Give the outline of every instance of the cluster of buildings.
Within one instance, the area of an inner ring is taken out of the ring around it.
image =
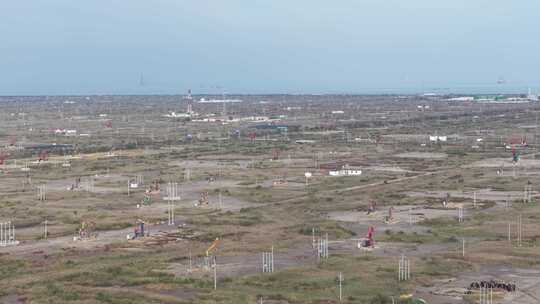
[[[362,174],[362,170],[356,169],[343,169],[339,170],[331,170],[328,172],[329,176],[359,176]]]
[[[457,102],[467,102],[490,103],[520,103],[535,102],[540,101],[540,98],[538,94],[533,94],[529,88],[527,95],[517,96],[511,97],[507,97],[499,95],[495,96],[460,96],[448,98],[447,97],[446,101]]]

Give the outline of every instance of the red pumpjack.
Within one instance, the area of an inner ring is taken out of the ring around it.
[[[47,161],[48,159],[48,154],[49,154],[48,150],[41,150],[39,153],[38,158],[38,162]]]
[[[374,248],[374,241],[373,237],[374,233],[374,227],[372,226],[370,226],[366,235],[360,244],[362,248],[367,248],[369,247]]]

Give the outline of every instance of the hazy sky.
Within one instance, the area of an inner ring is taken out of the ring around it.
[[[180,93],[191,87],[195,93],[212,92],[244,93],[279,92],[361,92],[419,90],[430,91],[436,88],[471,88],[481,86],[497,87],[496,80],[501,76],[508,82],[498,87],[540,88],[540,0],[505,1],[493,0],[342,0],[335,1],[303,0],[52,0],[4,0],[0,4],[0,95],[27,94]],[[141,73],[145,82],[140,85]]]

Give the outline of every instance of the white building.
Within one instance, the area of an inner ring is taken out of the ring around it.
[[[436,142],[440,141],[441,142],[446,142],[448,140],[447,136],[429,136],[429,141]]]
[[[172,112],[169,114],[164,115],[164,117],[171,118],[191,118],[193,114],[194,113],[180,113]]]
[[[242,100],[238,99],[208,99],[202,98],[197,102],[202,103],[238,103],[243,102]]]
[[[539,101],[539,95],[535,94],[532,94],[532,92],[530,88],[529,87],[527,98],[530,101]]]
[[[359,176],[363,173],[362,172],[361,170],[347,169],[344,169],[335,171],[333,170],[329,171],[329,175],[332,176]]]
[[[466,102],[471,102],[475,100],[474,97],[470,96],[463,96],[461,97],[455,97],[447,99],[447,101]]]

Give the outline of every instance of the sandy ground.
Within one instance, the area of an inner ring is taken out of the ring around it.
[[[491,266],[482,268],[478,271],[462,273],[458,278],[451,278],[438,280],[431,286],[417,286],[416,291],[416,295],[425,299],[430,303],[463,303],[463,295],[470,283],[474,281],[487,280],[492,280],[511,282],[515,282],[518,290],[514,293],[500,292],[494,292],[494,303],[509,304],[535,304],[540,303],[540,289],[537,288],[540,284],[540,270],[533,269],[508,268],[501,264],[500,266]],[[495,298],[504,298],[495,302]]]
[[[426,141],[429,139],[429,135],[427,134],[388,134],[382,136],[384,140],[384,138],[394,139],[401,140],[407,140],[422,141]]]
[[[233,168],[242,169],[248,169],[254,163],[262,161],[267,161],[274,162],[280,165],[284,165],[289,168],[294,167],[305,167],[313,164],[313,159],[289,158],[284,155],[278,160],[272,160],[270,157],[264,158],[259,157],[251,159],[246,158],[244,159],[238,159],[234,158],[230,159],[202,159],[194,160],[174,161],[169,163],[170,166],[176,166],[184,168],[193,168],[217,171],[220,169],[229,169]]]
[[[261,185],[264,187],[270,188],[271,187],[279,189],[305,189],[306,185],[305,182],[292,181],[287,179],[287,183],[285,184],[280,184],[274,185],[274,183],[275,179],[270,179],[262,182]]]
[[[117,174],[110,174],[106,175],[81,177],[81,181],[78,188],[74,191],[87,191],[89,188],[91,178],[95,179],[94,180],[94,187],[92,193],[104,194],[117,192],[122,192],[126,190],[126,188],[110,187],[100,186],[99,184],[103,182],[114,183],[123,181],[127,183],[127,177]],[[75,182],[75,178],[66,179],[54,180],[47,182],[47,191],[70,191],[69,189]]]
[[[447,154],[443,153],[439,153],[421,152],[409,152],[405,153],[396,154],[395,157],[405,158],[426,159],[442,159],[447,157]]]
[[[358,248],[358,243],[362,238],[351,239],[342,241],[329,241],[329,254],[351,254],[355,256],[371,255],[383,257],[396,257],[396,265],[401,254],[405,254],[410,257],[422,257],[436,252],[447,251],[455,246],[455,244],[446,243],[434,244],[412,244],[388,242],[377,242],[376,237],[375,238],[375,248],[367,250]]]
[[[540,160],[532,159],[528,159],[522,158],[516,165],[512,161],[510,152],[508,158],[491,158],[478,161],[464,167],[480,168],[484,167],[485,168],[502,168],[507,171],[511,171],[514,166],[521,168],[540,168]]]
[[[401,254],[405,252],[410,256],[421,256],[428,255],[436,251],[443,251],[448,250],[449,244],[431,244],[411,245],[396,243],[377,243],[374,249],[370,250],[358,249],[358,239],[348,239],[350,240],[335,241],[329,240],[329,254],[351,254],[355,256],[372,255],[390,257],[396,257],[396,263]],[[262,273],[262,253],[233,256],[217,256],[218,277],[235,277]],[[317,263],[316,249],[314,249],[311,243],[307,243],[295,248],[290,248],[284,251],[274,250],[274,265],[275,271]],[[167,271],[181,277],[190,276],[200,277],[212,275],[212,269],[204,267],[204,257],[192,257],[192,273],[189,272],[189,260],[186,260],[181,263],[175,263],[170,265]]]
[[[22,178],[14,177],[11,176],[7,177],[7,176],[2,178],[2,182],[0,184],[0,195],[6,195],[16,193],[17,191],[22,189]]]
[[[214,191],[214,189],[230,189],[238,185],[238,181],[217,179],[216,181],[210,183],[206,181],[198,181],[183,183],[179,185],[179,190],[181,198],[182,199],[174,204],[178,207],[194,207],[200,198],[201,192],[208,191],[209,195],[209,205],[201,206],[201,208],[217,209],[221,209],[225,211],[237,211],[245,207],[253,206],[252,203],[240,199],[235,197],[229,196],[224,193],[221,196],[221,204],[219,193]],[[166,189],[166,185],[162,185],[161,197],[162,201],[167,194]]]
[[[207,205],[198,206],[197,208],[208,209],[219,209],[223,211],[239,211],[240,209],[255,206],[251,203],[235,197],[223,195],[221,197],[221,202],[218,194],[210,194],[209,197],[209,204]],[[175,206],[181,208],[193,208],[198,201],[199,197],[200,197],[199,193],[190,192],[190,193],[185,193],[182,200],[175,203]],[[165,204],[160,205],[164,212],[167,210],[167,205]]]
[[[215,170],[220,167],[225,168],[225,167],[230,168],[247,168],[248,165],[252,163],[252,160],[246,160],[229,160],[225,161],[211,160],[194,160],[174,161],[169,163],[170,166],[177,166],[185,168],[210,169]]]
[[[479,189],[475,191],[467,191],[467,192],[451,190],[447,191],[442,190],[438,191],[408,192],[406,194],[412,197],[424,197],[437,198],[442,199],[446,197],[447,193],[450,194],[450,201],[452,201],[452,197],[459,198],[466,198],[472,200],[474,199],[474,192],[476,192],[477,201],[485,200],[486,201],[505,202],[508,198],[510,201],[515,200],[523,199],[523,191],[496,191],[488,188],[486,189]],[[538,193],[533,190],[532,195],[537,197]]]
[[[348,222],[347,228],[352,230],[359,235],[364,235],[370,226],[376,227],[376,233],[381,233],[387,230],[400,230],[419,233],[427,231],[426,227],[419,226],[414,224],[425,219],[429,219],[445,217],[449,218],[458,216],[457,209],[438,209],[430,208],[423,206],[405,205],[394,207],[393,215],[394,221],[390,223],[384,223],[383,218],[388,215],[389,207],[380,207],[378,211],[369,215],[364,211],[341,211],[328,213],[328,218],[344,222]],[[465,212],[464,217],[471,216]]]
[[[194,181],[182,183],[178,185],[180,193],[185,195],[191,192],[199,192],[204,190],[223,189],[231,188],[237,186],[239,182],[234,180],[217,179],[217,180],[213,182],[201,181]],[[166,195],[166,191],[167,183],[163,183],[161,189],[162,187],[162,195]]]
[[[369,171],[367,170],[378,171],[388,172],[401,173],[406,173],[411,172],[409,173],[414,173],[414,171],[407,170],[396,166],[370,166],[368,167],[363,167],[362,170]]]
[[[262,273],[262,253],[233,256],[217,256],[217,267],[218,277],[236,277],[246,275],[253,275],[258,273]],[[299,267],[306,264],[315,263],[317,260],[315,251],[310,244],[306,244],[297,248],[291,248],[284,251],[274,250],[274,269],[277,271],[287,268]],[[181,277],[190,276],[200,277],[203,276],[208,276],[212,273],[210,269],[206,269],[202,267],[204,258],[199,257],[192,260],[192,268],[193,272],[189,274],[189,261],[171,264],[168,269],[169,272]]]
[[[16,295],[9,295],[2,298],[0,298],[0,302],[6,304],[22,304],[27,302],[21,299]]]
[[[17,255],[28,255],[36,253],[45,254],[67,248],[80,249],[89,249],[104,246],[108,244],[127,241],[126,235],[133,232],[133,228],[126,228],[126,229],[103,231],[98,231],[98,236],[96,240],[80,241],[74,241],[72,236],[53,238],[47,240],[31,241],[24,242],[16,246],[0,247],[0,253],[7,253]],[[161,231],[166,232],[171,232],[176,230],[178,226],[169,226],[165,224],[161,224],[157,225],[148,225],[147,228],[150,234],[156,233]],[[177,219],[178,223],[182,219]]]
[[[209,205],[199,207],[207,209],[219,209],[223,211],[238,211],[243,208],[253,206],[253,204],[235,197],[224,195],[221,196],[221,205],[218,193],[211,190],[218,188],[224,189],[236,186],[236,181],[219,180],[215,182],[209,183],[205,181],[199,181],[182,184],[180,190],[182,199],[174,204],[176,208],[180,208],[184,207],[193,208],[195,204],[200,197],[200,192],[204,190],[209,191]],[[120,241],[125,241],[127,233],[132,232],[133,228],[108,231],[100,231],[98,239],[84,242],[74,242],[72,236],[49,238],[48,240],[34,241],[27,241],[17,246],[13,246],[4,248],[0,248],[0,252],[5,252],[17,254],[29,254],[36,251],[51,252],[67,247],[82,248],[92,248]],[[163,215],[164,218],[168,209],[167,202],[161,199],[156,200],[151,206],[141,206],[140,211],[149,214]],[[71,179],[60,180],[52,181],[48,184],[54,189],[58,188],[67,191],[64,187],[67,183],[72,183]],[[171,231],[175,229],[174,226],[167,226],[160,225],[153,227],[149,227],[150,231],[155,230]],[[28,229],[34,231],[37,227],[17,228],[18,233],[23,233]],[[175,217],[177,223],[183,222],[186,219],[177,213]],[[115,179],[122,178],[121,176],[111,176],[107,179]],[[166,191],[162,190],[160,196],[166,195]],[[85,180],[81,180],[83,190]],[[96,184],[100,179],[96,179]],[[97,192],[99,188],[95,186]],[[134,202],[134,211],[136,207]],[[53,227],[50,227],[52,232]]]

